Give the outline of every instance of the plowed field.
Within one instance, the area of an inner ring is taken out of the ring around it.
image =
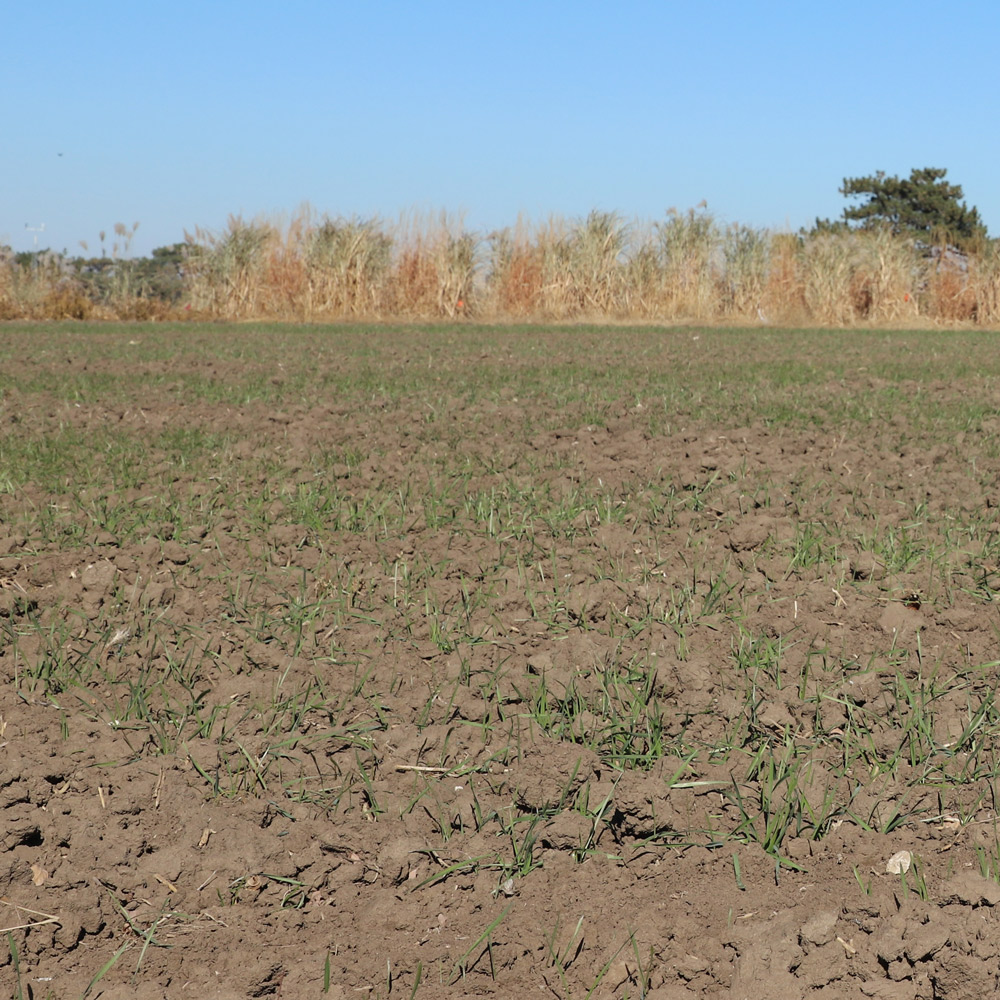
[[[982,998],[1000,990],[1000,841],[997,829],[1000,637],[1000,355],[994,334],[977,333],[579,328],[348,328],[0,326],[0,992],[21,998],[393,997],[838,998]]]

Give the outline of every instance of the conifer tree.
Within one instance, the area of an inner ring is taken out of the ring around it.
[[[986,238],[987,232],[976,207],[968,208],[963,199],[962,187],[946,181],[947,169],[927,167],[912,170],[909,178],[905,179],[878,171],[872,176],[844,179],[840,192],[844,197],[863,200],[844,209],[843,220],[833,223],[817,221],[817,229],[841,228],[845,227],[868,229],[888,226],[895,234],[911,234],[925,243],[943,239],[959,244],[965,244]]]

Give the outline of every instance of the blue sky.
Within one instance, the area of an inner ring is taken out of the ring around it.
[[[847,202],[836,192],[844,177],[943,165],[996,236],[1000,234],[996,62],[1000,9],[996,0],[951,3],[885,0],[822,2],[544,2],[343,2],[175,0],[162,4],[50,1],[7,4],[0,34],[0,67],[5,95],[0,104],[0,241],[24,250],[38,244],[77,253],[82,239],[97,253],[99,231],[139,221],[133,253],[182,240],[184,230],[223,228],[228,215],[287,217],[306,201],[319,213],[396,219],[402,211],[463,213],[469,228],[489,229],[556,214],[579,218],[595,207],[650,221],[705,200],[720,220],[791,229],[840,213]],[[24,228],[46,224],[42,235]]]

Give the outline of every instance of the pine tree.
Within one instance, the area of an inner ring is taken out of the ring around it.
[[[947,169],[926,167],[912,170],[908,180],[879,171],[873,176],[845,179],[839,193],[848,198],[866,198],[861,202],[845,208],[842,223],[853,228],[867,229],[888,226],[895,233],[909,233],[925,242],[941,240],[964,244],[986,238],[986,229],[976,207],[968,208],[963,200],[963,189],[946,181]],[[832,227],[841,224],[822,223],[817,219],[817,228]]]

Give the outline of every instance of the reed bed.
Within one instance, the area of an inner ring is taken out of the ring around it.
[[[467,228],[460,216],[445,214],[406,217],[398,221],[320,216],[306,208],[286,222],[232,216],[221,232],[197,228],[187,235],[168,281],[150,281],[150,261],[131,259],[127,253],[136,225],[114,227],[121,240],[108,255],[88,261],[55,253],[19,254],[0,247],[0,319],[141,319],[174,318],[324,322],[337,321],[472,319],[487,321],[630,321],[842,326],[904,323],[996,325],[1000,320],[1000,250],[992,240],[966,255],[948,247],[928,247],[885,231],[793,233],[722,223],[703,205],[684,212],[671,209],[661,221],[645,222],[598,210],[578,220],[552,217],[538,224],[520,219],[514,226],[484,233]]]

